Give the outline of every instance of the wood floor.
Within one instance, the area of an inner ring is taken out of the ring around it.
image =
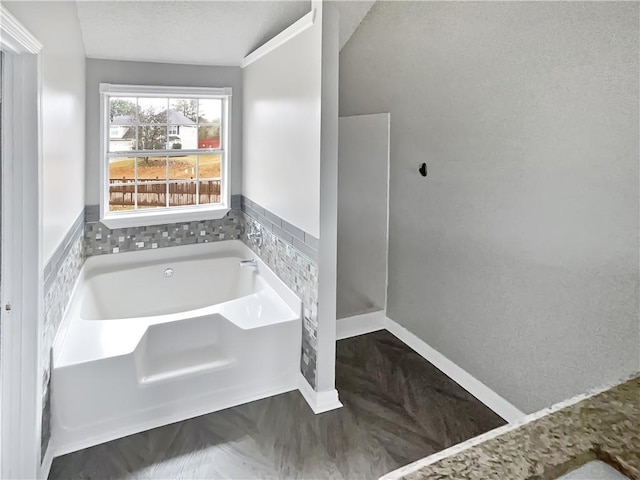
[[[53,462],[49,479],[252,479],[256,478],[295,479],[372,479],[401,466],[504,424],[502,419],[391,334],[385,330],[337,342],[336,383],[344,408],[315,416],[298,392],[292,392],[134,435],[57,458]]]

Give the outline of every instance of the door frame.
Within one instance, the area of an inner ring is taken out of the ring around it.
[[[2,99],[1,223],[0,344],[0,478],[37,478],[40,472],[41,448],[42,375],[39,357],[40,337],[43,323],[42,210],[42,197],[41,58],[42,45],[8,10],[0,5],[0,48],[3,54]]]

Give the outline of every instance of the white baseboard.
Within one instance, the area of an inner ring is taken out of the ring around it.
[[[38,475],[38,480],[45,480],[48,478],[54,457],[53,452],[53,448],[49,445],[45,454],[42,461]]]
[[[441,371],[461,386],[498,415],[510,423],[515,422],[523,418],[525,414],[477,379],[419,338],[386,316],[383,310],[340,319],[336,323],[336,339],[340,340],[384,329],[393,334]],[[310,391],[314,392],[305,380],[304,381]],[[307,397],[301,387],[300,392]]]
[[[515,423],[527,415],[487,386],[450,360],[419,338],[391,319],[385,317],[384,324],[386,329],[406,344],[441,371],[456,382],[480,401],[509,423]]]
[[[336,327],[336,339],[340,340],[376,331],[385,329],[385,313],[382,309],[378,311],[372,312],[340,319],[337,320]]]
[[[343,406],[338,397],[338,393],[336,389],[318,392],[313,389],[301,373],[299,375],[299,390],[300,392],[315,414],[323,413],[332,410],[340,408]]]

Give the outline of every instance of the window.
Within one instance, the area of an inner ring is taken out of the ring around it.
[[[230,200],[228,156],[230,88],[153,87],[101,84],[102,108],[102,146],[103,154],[101,219],[110,228],[204,219],[219,218],[228,212]]]

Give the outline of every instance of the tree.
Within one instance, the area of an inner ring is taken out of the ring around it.
[[[115,117],[122,116],[129,116],[134,117],[136,110],[136,103],[129,100],[124,99],[120,98],[112,98],[110,101],[110,118],[112,122]]]
[[[190,119],[195,122],[197,118],[198,104],[197,100],[180,99],[172,101],[172,108],[176,111],[182,113],[186,117]]]
[[[152,109],[148,109],[139,113],[140,123],[145,123],[145,125],[140,125],[138,129],[138,150],[162,150],[166,148],[167,140],[167,129],[166,125],[152,125],[157,124],[166,123],[166,111],[157,113],[154,113]],[[149,156],[144,156],[143,160],[146,165],[149,161]]]

